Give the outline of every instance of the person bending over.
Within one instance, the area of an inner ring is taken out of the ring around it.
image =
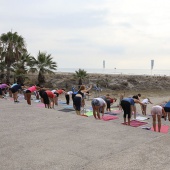
[[[84,99],[85,93],[86,93],[92,88],[92,84],[90,87],[91,88],[85,89],[87,88],[83,85],[81,85],[80,88],[77,93],[73,99],[74,108],[75,108],[77,115],[80,115],[81,107],[84,107],[85,103]]]
[[[25,100],[27,100],[27,104],[30,105],[31,105],[31,95],[34,91],[38,91],[40,89],[40,85],[38,84],[33,86],[32,86],[28,88],[25,92]]]
[[[142,103],[138,100],[134,98],[124,98],[121,102],[121,106],[124,112],[124,116],[123,114],[124,120],[124,124],[126,124],[126,118],[128,114],[128,124],[130,127],[130,123],[131,115],[132,111],[135,111],[135,103],[138,103],[142,105],[144,104]]]
[[[100,111],[102,111],[102,117],[104,115],[104,111],[106,107],[107,104],[106,103],[104,99],[100,98],[94,98],[91,103],[93,110],[93,115],[96,120],[97,118],[100,119]]]
[[[158,125],[158,132],[160,132],[161,128],[161,118],[163,114],[164,116],[165,121],[166,119],[165,115],[166,115],[165,111],[163,107],[159,105],[156,105],[152,107],[151,112],[153,124],[153,128],[155,132],[156,130],[156,119],[157,117]]]
[[[149,98],[146,98],[142,100],[142,103],[145,105],[141,105],[141,107],[143,111],[143,115],[147,116],[146,115],[147,104],[150,104],[148,103],[153,104],[150,100]]]

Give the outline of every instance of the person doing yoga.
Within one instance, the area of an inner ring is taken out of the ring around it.
[[[124,122],[126,125],[126,117],[128,114],[128,124],[130,127],[130,123],[131,115],[132,111],[135,111],[135,103],[140,103],[138,104],[143,105],[143,103],[142,103],[138,100],[134,98],[124,98],[123,100],[122,98],[121,105],[122,108],[124,112],[123,118],[124,116]]]
[[[81,107],[84,107],[85,103],[84,99],[85,93],[86,93],[92,88],[92,84],[87,90],[85,87],[85,85],[81,85],[80,88],[77,93],[73,99],[73,105],[76,111],[77,115],[80,115]]]

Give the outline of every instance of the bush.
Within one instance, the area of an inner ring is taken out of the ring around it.
[[[132,84],[138,84],[140,82],[136,81],[137,80],[133,77],[129,77],[128,79],[127,77],[127,81],[131,83]]]
[[[123,81],[121,84],[123,86],[128,86],[128,82]]]
[[[118,85],[115,84],[110,86],[111,90],[121,90],[121,87]]]

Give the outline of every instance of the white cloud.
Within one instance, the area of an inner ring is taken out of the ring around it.
[[[48,0],[50,1],[42,0],[33,1],[15,0],[12,1],[5,0],[1,1],[0,14],[0,20],[1,24],[0,31],[2,33],[10,31],[11,29],[21,35],[26,39],[28,49],[31,54],[37,55],[38,51],[45,51],[51,54],[57,62],[60,68],[66,67],[73,68],[102,68],[102,61],[106,59],[106,68],[141,68],[145,69],[150,68],[150,60],[155,59],[157,69],[161,69],[168,68],[168,63],[170,52],[169,48],[170,44],[170,23],[170,15],[169,11],[170,3],[168,0],[120,0],[88,0],[84,1],[76,0]]]

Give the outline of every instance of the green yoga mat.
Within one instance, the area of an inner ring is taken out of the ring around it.
[[[118,110],[118,108],[111,108],[111,110]]]
[[[90,111],[86,113],[85,114],[85,115],[90,116],[94,115],[93,114],[93,113],[94,112]]]

